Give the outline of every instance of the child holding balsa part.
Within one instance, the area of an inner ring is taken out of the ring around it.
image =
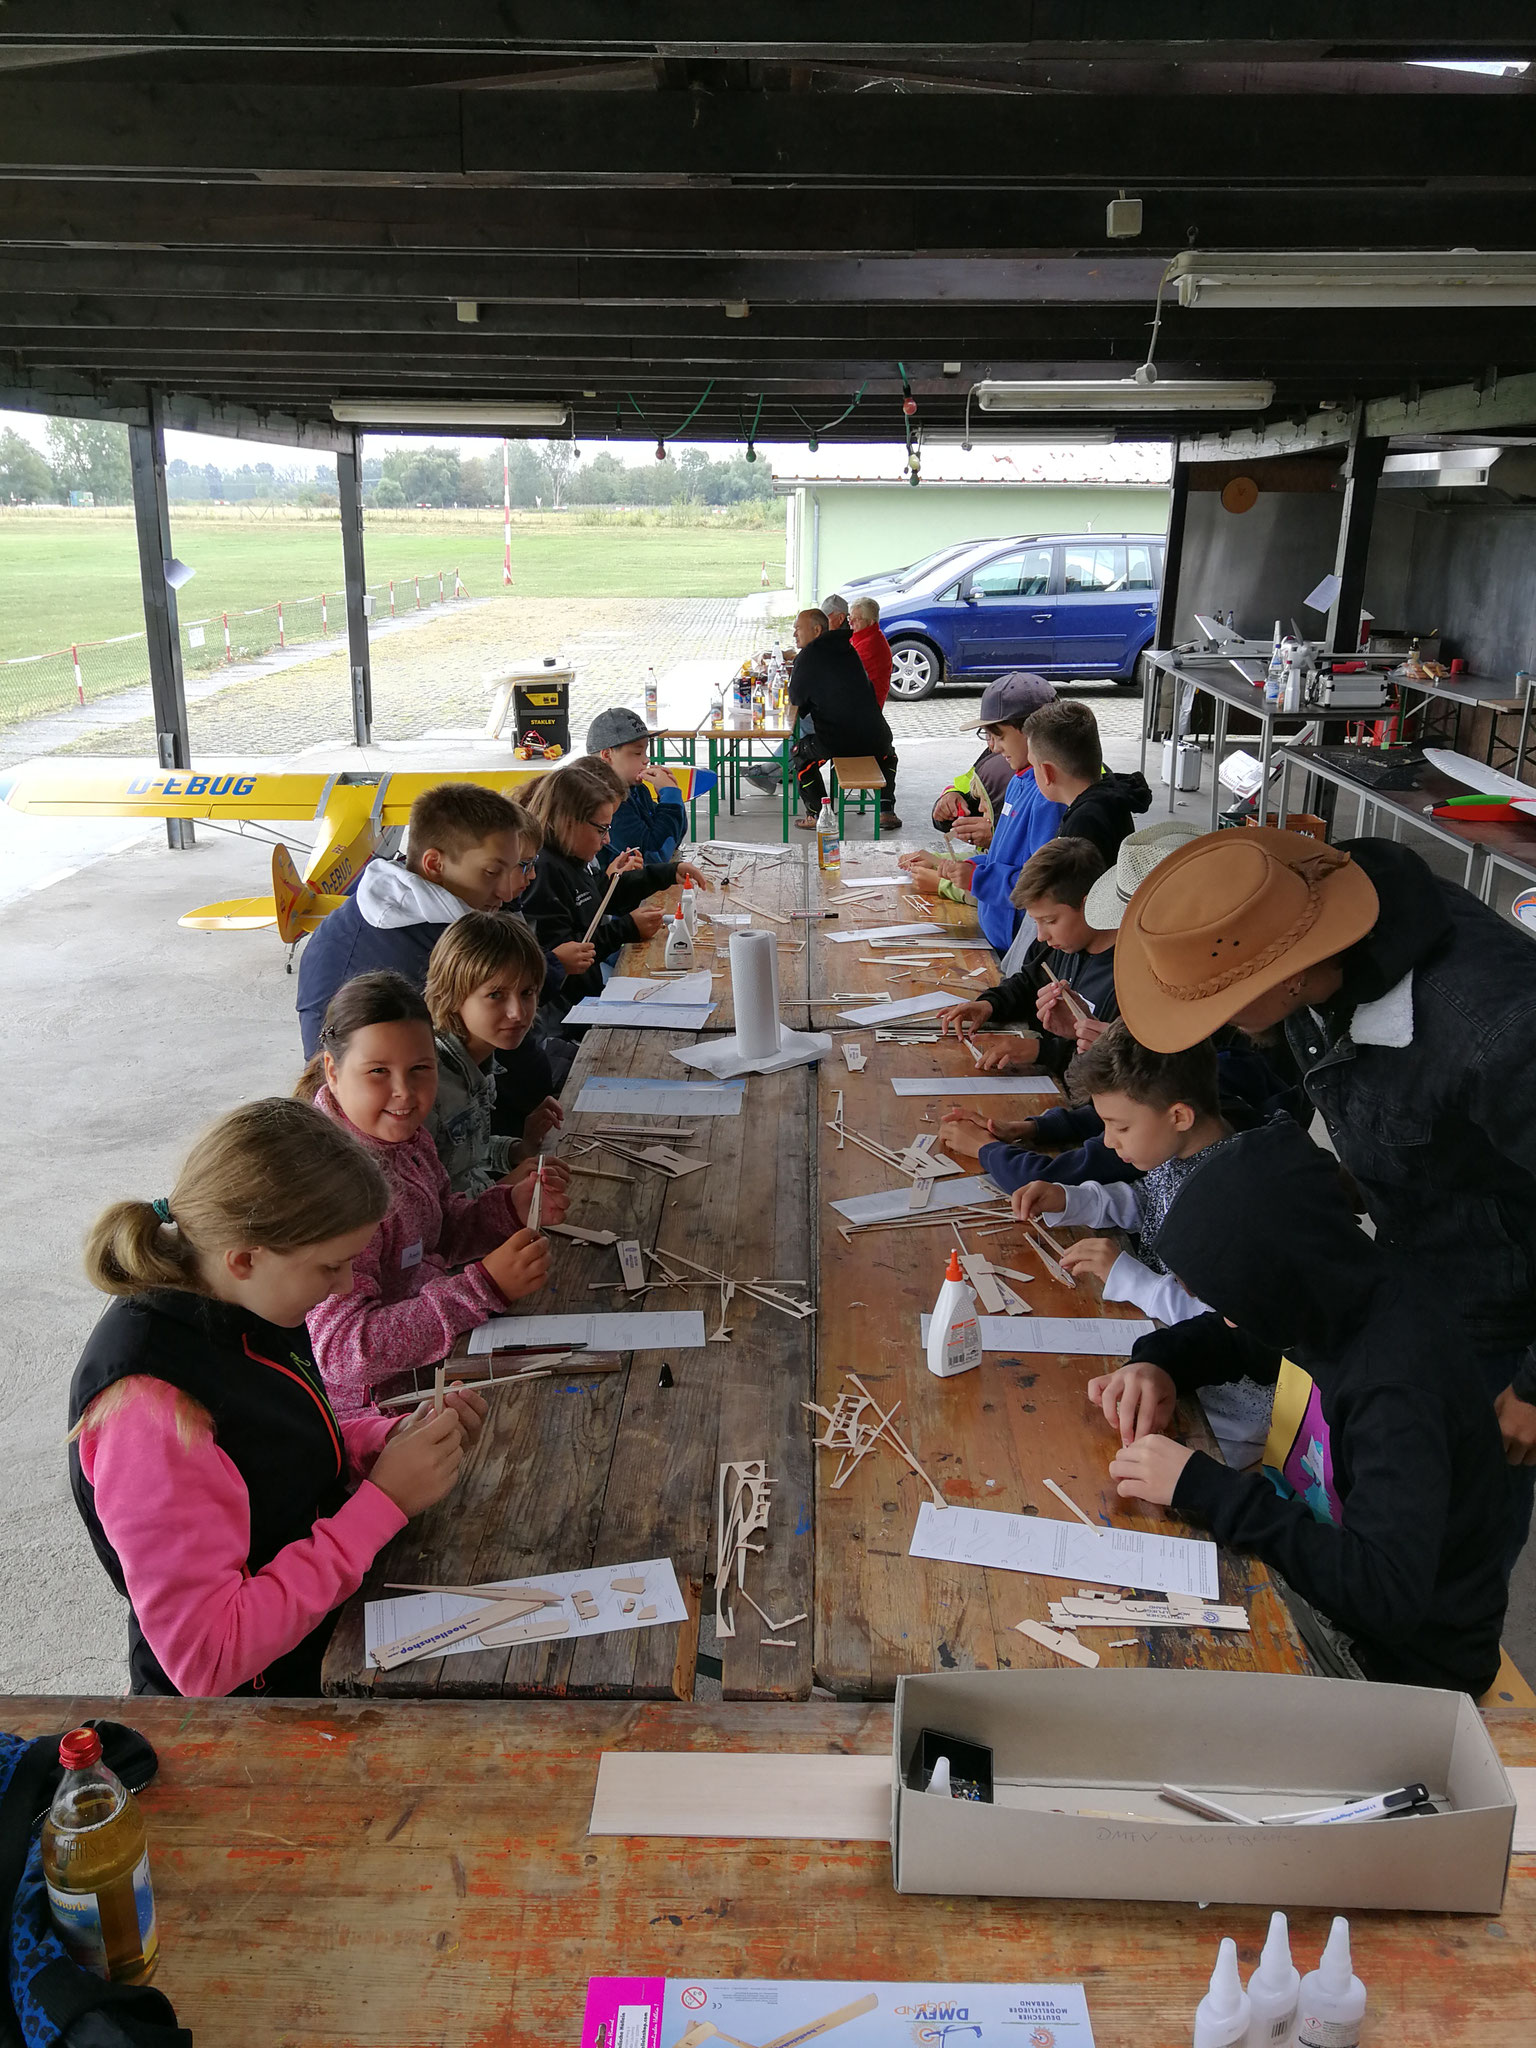
[[[541,1220],[557,1223],[565,1213],[567,1169],[552,1161],[527,1161],[515,1178],[473,1198],[454,1194],[425,1124],[437,1091],[437,1054],[426,1003],[402,977],[381,971],[359,977],[340,988],[328,1007],[319,1051],[295,1090],[362,1144],[390,1188],[388,1211],[375,1235],[354,1259],[351,1290],[334,1293],[309,1312],[308,1325],[318,1363],[339,1415],[369,1411],[380,1397],[409,1390],[414,1369],[442,1361],[458,1337],[547,1284],[549,1241],[527,1226],[536,1170],[545,1176]]]
[[[416,1515],[448,1493],[486,1410],[479,1395],[453,1391],[441,1413],[336,1420],[315,1364],[303,1318],[321,1298],[349,1287],[351,1263],[373,1237],[389,1205],[389,1187],[362,1145],[306,1104],[280,1099],[253,1102],[224,1117],[195,1143],[168,1200],[115,1202],[98,1220],[85,1249],[91,1283],[114,1297],[91,1334],[72,1381],[69,1404],[71,1492],[102,1564],[128,1604],[130,1690],[165,1695],[319,1695],[322,1659],[337,1609],[356,1590],[377,1553]]]
[[[437,1096],[426,1123],[455,1194],[483,1194],[527,1156],[538,1152],[545,1138],[564,1123],[559,1100],[549,1096],[525,1118],[521,1142],[494,1131],[501,1058],[522,1044],[533,1024],[545,978],[545,956],[531,930],[519,921],[493,914],[469,913],[450,926],[432,949],[424,994],[433,1024],[438,1063]]]

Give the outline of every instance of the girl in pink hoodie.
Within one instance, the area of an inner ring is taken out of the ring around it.
[[[348,1287],[350,1262],[371,1239],[388,1205],[388,1187],[362,1147],[306,1105],[280,1099],[254,1102],[225,1117],[196,1143],[168,1200],[116,1202],[98,1221],[86,1246],[87,1275],[113,1299],[91,1334],[70,1388],[70,1473],[73,1495],[102,1564],[128,1603],[131,1690],[170,1695],[319,1695],[322,1659],[337,1609],[357,1588],[381,1547],[455,1484],[466,1442],[478,1433],[486,1408],[477,1394],[454,1391],[439,1414],[426,1404],[409,1418],[338,1421],[326,1398],[303,1325],[306,1312],[325,1294]]]
[[[410,1390],[415,1369],[442,1361],[461,1334],[507,1311],[512,1301],[543,1289],[549,1273],[549,1242],[526,1225],[538,1170],[545,1175],[541,1220],[558,1223],[565,1211],[565,1169],[556,1162],[529,1160],[514,1178],[473,1197],[455,1196],[425,1124],[437,1089],[437,1058],[429,1012],[420,994],[398,974],[381,970],[357,977],[340,988],[328,1006],[318,1051],[296,1091],[363,1145],[390,1187],[390,1207],[378,1231],[353,1261],[352,1288],[322,1301],[307,1317],[315,1355],[339,1416],[373,1412],[380,1396]]]

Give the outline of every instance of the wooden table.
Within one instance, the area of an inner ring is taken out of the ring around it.
[[[987,1353],[980,1368],[947,1383],[930,1375],[918,1340],[918,1317],[932,1306],[956,1234],[946,1223],[842,1235],[830,1201],[898,1184],[892,1168],[828,1130],[841,1091],[845,1124],[897,1151],[940,1122],[942,1100],[896,1096],[892,1076],[973,1076],[977,1069],[961,1045],[878,1042],[873,1027],[838,1026],[835,1009],[815,1009],[817,1023],[861,1044],[867,1063],[861,1074],[848,1072],[840,1055],[821,1063],[818,1094],[820,1297],[817,1399],[831,1408],[852,1367],[884,1407],[900,1401],[896,1426],[950,1503],[1062,1518],[1067,1512],[1042,1485],[1054,1478],[1092,1517],[1121,1526],[1168,1530],[1168,1516],[1121,1500],[1107,1474],[1117,1440],[1085,1399],[1086,1382],[1114,1362],[1079,1356]],[[836,1459],[817,1453],[816,1681],[843,1698],[890,1698],[903,1671],[1055,1664],[1054,1655],[1015,1630],[1025,1616],[1049,1624],[1048,1606],[1066,1587],[1034,1576],[911,1558],[907,1547],[926,1488],[895,1454],[882,1448],[868,1454],[839,1492],[831,1488]],[[1104,1663],[1211,1669],[1303,1671],[1312,1668],[1267,1570],[1254,1560],[1221,1553],[1221,1598],[1249,1608],[1252,1635],[1175,1630],[1140,1630],[1132,1647],[1110,1650],[1104,1630],[1087,1637]],[[1070,1290],[1051,1279],[1019,1230],[981,1237],[964,1228],[968,1248],[1038,1277],[1022,1291],[1036,1314],[1127,1316],[1122,1305],[1105,1307],[1095,1281]],[[880,966],[860,966],[861,946],[832,944],[813,938],[812,985],[918,995],[937,986],[923,971],[897,982]],[[996,1097],[986,1107],[991,1114],[1018,1119],[1060,1098]],[[963,906],[934,904],[935,915],[960,937],[975,931]],[[1200,1409],[1191,1402],[1180,1417],[1185,1438],[1211,1446]],[[846,915],[847,893],[818,873],[820,897]],[[948,976],[992,955],[959,952],[933,972]]]
[[[731,1341],[667,1355],[675,1385],[659,1388],[659,1355],[627,1355],[619,1374],[589,1378],[564,1375],[492,1395],[490,1418],[456,1489],[388,1546],[343,1614],[325,1662],[326,1691],[442,1697],[526,1694],[693,1698],[701,1584],[711,1566],[717,1461],[765,1456],[777,1485],[765,1556],[754,1559],[750,1589],[770,1614],[790,1615],[811,1604],[811,1446],[801,1403],[811,1396],[813,1327],[739,1294],[730,1306]],[[741,1115],[697,1122],[710,1168],[672,1182],[620,1157],[597,1151],[575,1162],[635,1175],[632,1183],[576,1177],[569,1221],[671,1250],[746,1278],[814,1279],[806,1184],[812,1073],[804,1068],[753,1080]],[[362,1604],[391,1582],[465,1583],[612,1564],[668,1554],[690,1605],[691,1623],[416,1662],[384,1674],[365,1667]],[[810,1687],[810,1628],[800,1627],[796,1651],[762,1649],[755,1625],[721,1646],[726,1695],[733,1698],[805,1699]],[[669,1050],[690,1035],[598,1029],[588,1033],[563,1095],[573,1105],[588,1075],[683,1076]],[[619,1278],[614,1250],[556,1239],[554,1284],[529,1310],[580,1313],[614,1306],[618,1297],[590,1286]],[[701,1307],[711,1330],[719,1317],[717,1290],[648,1293],[641,1308]],[[566,1128],[578,1132],[602,1118],[572,1114]]]
[[[736,1025],[729,965],[729,936],[736,927],[715,926],[708,912],[749,913],[754,928],[771,931],[778,941],[782,1022],[794,1029],[807,1029],[808,967],[807,921],[792,914],[807,907],[808,846],[764,845],[760,857],[710,848],[707,841],[679,848],[677,857],[688,859],[711,877],[712,888],[701,897],[693,967],[713,971],[712,996],[717,1006],[708,1023],[709,1032],[734,1033]],[[628,975],[654,975],[663,968],[667,929],[665,924],[652,940],[624,948],[618,972]],[[663,899],[671,907],[678,898],[674,889]]]
[[[1083,1982],[1098,2048],[1184,2048],[1222,1934],[1236,1937],[1245,1977],[1254,1965],[1269,1915],[1262,1908],[900,1896],[893,1892],[883,1843],[628,1839],[586,1836],[599,1752],[618,1748],[883,1753],[891,1746],[890,1710],[834,1706],[693,1708],[583,1703],[201,1702],[53,1698],[0,1701],[0,1726],[28,1735],[55,1733],[97,1714],[129,1720],[157,1746],[161,1773],[144,1796],[162,1938],[158,1980],[202,2048],[349,2043],[358,2048],[554,2048],[576,2043],[590,1974]],[[1536,1859],[1516,1858],[1500,1917],[1351,1913],[1353,1961],[1369,1992],[1368,2042],[1382,2048],[1528,2048],[1536,2029]],[[1494,1713],[1488,1725],[1506,1763],[1536,1765],[1536,1714]],[[1330,1916],[1308,1908],[1289,1915],[1301,1968],[1318,1956]]]

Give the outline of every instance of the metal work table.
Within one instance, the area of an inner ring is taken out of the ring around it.
[[[1391,677],[1403,700],[1399,720],[1404,727],[1410,717],[1427,714],[1433,706],[1450,707],[1450,746],[1459,748],[1461,716],[1464,709],[1491,714],[1485,761],[1493,766],[1495,749],[1501,745],[1510,757],[1507,768],[1518,777],[1527,758],[1536,681],[1520,690],[1499,680],[1471,675],[1452,676],[1417,682],[1401,676]],[[1512,744],[1498,738],[1498,722],[1501,717],[1520,716],[1519,738]],[[1410,693],[1423,700],[1416,709],[1405,702]],[[1418,743],[1425,743],[1422,727]]]

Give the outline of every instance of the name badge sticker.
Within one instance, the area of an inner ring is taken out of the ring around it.
[[[399,1264],[402,1271],[415,1267],[421,1262],[423,1255],[423,1242],[419,1239],[401,1249]]]

